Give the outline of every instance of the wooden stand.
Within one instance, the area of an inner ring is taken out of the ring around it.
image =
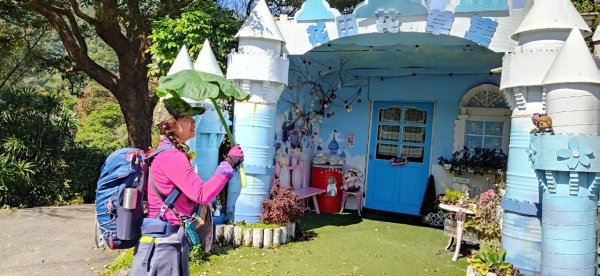
[[[463,236],[463,226],[467,215],[474,215],[475,213],[470,210],[456,206],[444,204],[440,204],[439,207],[444,210],[455,213],[456,227],[456,246],[454,254],[451,261],[456,261],[459,254]],[[454,236],[450,236],[446,249],[450,248],[454,240]]]

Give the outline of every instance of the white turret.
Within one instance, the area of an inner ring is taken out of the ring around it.
[[[208,39],[206,39],[196,61],[193,66],[195,70],[202,72],[214,74],[220,76],[224,76],[220,68],[217,60],[211,47],[210,48],[210,43]]]
[[[507,53],[504,58],[502,76],[501,89],[532,86],[540,86],[553,61],[567,38],[573,27],[577,27],[586,36],[592,35],[590,29],[569,0],[536,0],[524,19],[511,37],[519,43],[513,52]],[[511,98],[510,104],[523,109],[522,104],[528,102],[521,99]]]
[[[248,223],[254,223],[260,221],[262,201],[268,199],[273,173],[274,142],[275,130],[276,104],[288,80],[289,61],[287,55],[281,51],[285,41],[273,18],[264,0],[260,0],[235,37],[239,42],[238,49],[231,52],[228,59],[227,78],[233,80],[238,87],[252,95],[248,102],[235,102],[234,115],[234,134],[236,142],[240,144],[244,151],[244,165],[248,186],[242,187],[239,177],[235,176],[229,183],[227,207],[228,212],[234,212],[233,221],[244,221]]]
[[[193,67],[191,59],[189,55],[187,47],[183,45],[180,50],[173,64],[167,74],[168,75],[172,75],[178,72],[185,70],[189,70],[193,69]]]
[[[201,117],[196,119],[196,135],[194,139],[194,149],[196,155],[193,161],[193,165],[194,169],[202,179],[206,180],[211,178],[214,174],[214,172],[218,165],[219,153],[219,148],[223,139],[225,132],[214,106],[210,100],[206,100],[201,104],[205,107],[205,112]],[[194,65],[194,69],[198,71],[223,76],[223,74],[219,66],[216,58],[210,46],[210,42],[206,39],[198,56]],[[228,122],[228,113],[223,114]]]
[[[279,98],[284,87],[288,82],[288,77],[289,61],[286,53],[282,54],[282,46],[286,43],[271,14],[264,0],[260,0],[235,37],[239,42],[238,49],[231,52],[228,59],[227,78],[234,80],[239,87],[252,94],[251,102],[266,102],[271,104],[275,104]],[[252,89],[251,86],[260,85],[264,87],[260,89]]]
[[[546,75],[572,29],[576,27],[581,32],[587,35],[591,34],[589,28],[574,7],[570,0],[534,0],[533,4],[525,17],[511,38],[518,42],[514,50],[504,55],[500,88],[507,97],[512,110],[506,186],[507,190],[502,202],[504,207],[502,246],[507,250],[506,258],[527,275],[540,273],[541,257],[541,198],[538,178],[529,161],[528,151],[530,140],[530,132],[534,127],[531,119],[534,113],[545,113],[545,95],[542,84]]]
[[[583,133],[600,135],[600,75],[594,59],[590,53],[582,35],[578,29],[573,28],[568,38],[545,78],[543,83],[547,94],[546,99],[546,105],[547,113],[552,119],[555,132],[572,133]]]
[[[593,47],[593,51],[596,57],[597,62],[599,62],[600,60],[600,28],[597,28],[592,37]]]

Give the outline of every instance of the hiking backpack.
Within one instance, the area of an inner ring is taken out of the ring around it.
[[[96,191],[96,216],[98,229],[105,244],[112,249],[124,249],[134,247],[140,238],[140,228],[144,215],[144,209],[142,203],[144,188],[147,182],[146,177],[150,163],[154,156],[163,151],[173,146],[168,144],[160,147],[147,156],[143,150],[136,148],[122,148],[115,151],[108,156],[101,169]]]

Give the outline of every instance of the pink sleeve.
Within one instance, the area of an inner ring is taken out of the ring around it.
[[[218,173],[214,175],[208,181],[204,182],[200,178],[194,171],[185,154],[181,152],[175,152],[169,156],[169,161],[162,164],[166,175],[185,195],[193,201],[199,204],[209,204],[223,188],[229,179],[228,176]]]

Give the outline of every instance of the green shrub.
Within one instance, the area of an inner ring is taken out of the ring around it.
[[[64,196],[66,189],[63,171],[65,163],[62,158],[63,150],[68,144],[72,143],[76,128],[75,118],[72,112],[64,107],[61,97],[26,89],[13,89],[9,88],[0,91],[0,147],[0,162],[7,164],[0,169],[0,206],[17,207],[27,207],[52,204],[70,199]]]

